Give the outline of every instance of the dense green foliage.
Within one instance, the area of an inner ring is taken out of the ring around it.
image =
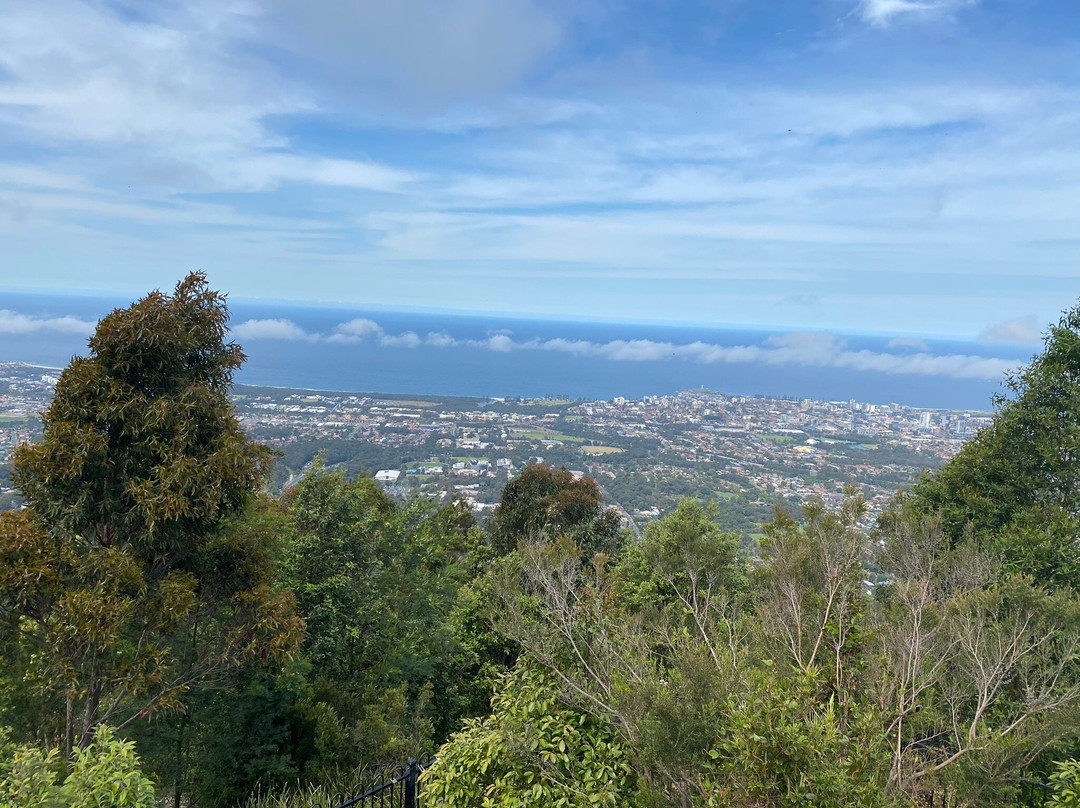
[[[1050,804],[1056,808],[1080,808],[1080,761],[1072,760],[1058,762],[1055,772],[1049,777],[1054,788],[1054,793]]]
[[[891,583],[869,593],[863,566],[872,542],[857,526],[863,504],[853,495],[837,513],[811,504],[798,521],[782,510],[767,527],[760,564],[749,574],[734,537],[720,533],[703,508],[687,503],[650,527],[644,538],[611,561],[598,557],[583,564],[579,547],[567,538],[528,543],[498,565],[493,622],[558,686],[562,702],[600,722],[640,778],[635,799],[682,805],[892,805],[943,792],[959,805],[1004,803],[1016,796],[1015,776],[1057,741],[1074,737],[1080,713],[1080,603],[1071,593],[1048,590],[1022,575],[1016,575],[972,542],[952,548],[935,520],[893,521],[879,536],[885,547],[879,562]],[[443,750],[455,756],[459,742],[473,761],[495,752],[476,743],[505,744],[503,737],[473,727]]]
[[[229,317],[222,296],[206,288],[205,279],[196,272],[180,283],[171,297],[156,291],[126,309],[118,309],[103,319],[89,342],[90,356],[72,360],[59,379],[52,404],[44,415],[44,441],[23,446],[15,453],[13,479],[39,518],[52,530],[80,536],[105,548],[120,542],[158,578],[178,569],[191,572],[199,545],[224,516],[241,508],[268,472],[269,452],[246,437],[233,415],[227,395],[233,372],[245,359],[238,345],[224,342]]]
[[[92,743],[100,724],[131,725],[153,717],[169,722],[185,712],[193,690],[228,686],[238,666],[276,666],[295,652],[302,630],[290,593],[279,585],[272,544],[264,531],[255,530],[259,488],[268,470],[269,451],[253,443],[242,431],[226,396],[232,373],[244,357],[237,346],[224,343],[228,316],[223,297],[209,289],[197,272],[179,283],[171,296],[157,292],[104,318],[90,341],[90,356],[75,359],[60,376],[54,400],[44,416],[43,442],[18,447],[13,474],[29,508],[0,515],[0,636],[9,660],[1,702],[14,728],[60,749],[67,760]]]
[[[521,808],[538,805],[578,808],[633,805],[636,793],[636,779],[627,754],[607,723],[571,706],[562,697],[557,682],[534,665],[523,662],[499,681],[492,703],[492,714],[482,719],[472,719],[443,750],[435,766],[425,776],[425,798],[450,805],[474,808]]]
[[[470,579],[482,539],[469,511],[459,504],[439,508],[419,499],[399,506],[389,501],[369,478],[347,481],[340,475],[315,471],[303,480],[294,495],[290,511],[293,533],[284,567],[284,580],[294,591],[308,627],[303,651],[312,665],[310,705],[314,723],[315,763],[322,772],[378,767],[430,750],[484,694],[475,694],[466,673],[475,667],[469,650],[455,631],[453,621],[460,588]]]
[[[1075,538],[1080,532],[1080,311],[1079,305],[1063,315],[1059,323],[1050,327],[1043,351],[1027,367],[1007,379],[1009,397],[1002,398],[992,425],[979,432],[944,468],[915,485],[912,506],[923,513],[941,513],[944,528],[954,543],[961,540],[966,531],[992,542],[1010,566],[1051,584],[1080,589],[1080,556]]]
[[[9,663],[0,674],[0,718],[18,740],[61,748],[51,761],[75,778],[79,760],[113,724],[139,745],[145,769],[173,805],[223,806],[240,804],[257,791],[340,776],[365,776],[436,745],[467,716],[486,709],[492,681],[508,652],[479,629],[478,597],[462,594],[486,562],[488,543],[464,506],[391,502],[372,481],[323,472],[319,466],[277,501],[259,496],[271,453],[244,436],[226,396],[231,374],[244,358],[238,347],[228,342],[225,300],[193,273],[168,296],[157,292],[103,319],[91,341],[89,357],[75,359],[61,377],[41,442],[19,448],[14,475],[30,508],[0,515],[0,643]]]
[[[868,532],[863,502],[853,488],[836,510],[811,501],[796,515],[777,507],[756,548],[719,526],[737,508],[747,523],[757,514],[748,502],[682,500],[635,539],[622,529],[594,480],[535,464],[507,484],[489,526],[480,528],[465,503],[390,498],[375,483],[323,457],[279,497],[263,493],[270,453],[244,435],[224,394],[243,354],[227,340],[225,301],[195,273],[168,295],[155,293],[103,320],[89,347],[62,375],[41,443],[19,449],[14,473],[29,508],[0,514],[0,726],[0,806],[144,808],[156,797],[175,808],[302,808],[325,804],[335,788],[378,779],[405,759],[438,752],[438,762],[423,776],[427,799],[435,805],[491,808],[529,805],[898,808],[944,797],[951,806],[1031,804],[1023,783],[1052,768],[1056,805],[1077,804],[1076,744],[1080,741],[1080,563],[1075,541],[1080,511],[1080,313],[1070,311],[1048,337],[1046,351],[1016,377],[995,421],[943,469],[925,478]]]
[[[614,512],[604,509],[599,489],[595,481],[588,477],[574,478],[570,471],[532,463],[519,476],[507,484],[493,516],[491,533],[493,547],[497,553],[504,554],[513,550],[519,542],[560,535],[568,535],[574,538],[587,553],[613,549],[619,538],[619,520]]]
[[[117,740],[108,727],[102,727],[89,745],[76,751],[70,765],[70,771],[61,783],[59,774],[61,754],[57,749],[44,751],[34,746],[24,745],[0,751],[0,808],[150,808],[154,803],[154,785],[140,770],[133,743]]]

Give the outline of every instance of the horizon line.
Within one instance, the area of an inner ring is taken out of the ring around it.
[[[897,338],[916,338],[983,345],[999,345],[1022,349],[1035,346],[1023,343],[980,341],[977,336],[938,332],[896,331],[878,331],[855,329],[833,329],[816,325],[733,324],[695,320],[672,320],[626,317],[612,317],[512,311],[497,309],[467,309],[351,301],[313,300],[292,300],[270,297],[263,298],[233,295],[225,291],[227,302],[258,306],[284,306],[307,309],[435,315],[461,318],[492,317],[527,321],[648,326],[687,329],[699,328],[723,331],[777,333],[820,332],[862,337]],[[131,300],[131,293],[112,290],[63,290],[26,287],[0,286],[0,295],[13,294],[50,298],[98,299],[113,302]]]

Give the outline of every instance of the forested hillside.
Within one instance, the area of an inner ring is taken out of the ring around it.
[[[1050,788],[1058,805],[1076,805],[1080,736],[1080,308],[1049,330],[1044,352],[1011,380],[993,421],[956,458],[896,498],[871,532],[862,528],[865,504],[853,486],[838,510],[808,501],[798,514],[778,507],[763,526],[755,552],[717,523],[736,504],[685,499],[636,538],[623,530],[592,479],[543,465],[529,465],[507,485],[490,521],[481,529],[466,505],[391,499],[371,479],[318,463],[278,497],[265,494],[274,454],[241,431],[227,392],[244,353],[228,340],[226,300],[195,272],[168,294],[155,292],[100,321],[86,355],[63,371],[39,441],[15,453],[13,478],[28,507],[0,514],[0,806],[255,808],[323,804],[337,789],[378,778],[409,757],[438,755],[423,781],[424,804],[454,806],[817,806],[1042,805]]]

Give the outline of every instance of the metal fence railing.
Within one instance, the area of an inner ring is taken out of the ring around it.
[[[368,787],[358,786],[348,793],[339,793],[334,795],[329,802],[329,808],[417,808],[420,789],[419,777],[434,761],[433,757],[420,760],[410,760],[400,767],[392,778],[378,785]]]

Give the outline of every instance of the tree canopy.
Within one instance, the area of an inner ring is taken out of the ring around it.
[[[18,449],[14,474],[29,507],[0,514],[0,797],[0,805],[148,806],[153,786],[177,808],[257,808],[327,804],[327,789],[378,779],[403,759],[440,750],[425,783],[428,796],[445,806],[585,805],[910,808],[929,799],[955,806],[1042,803],[1024,797],[1024,781],[1052,768],[1060,804],[1074,804],[1080,720],[1080,467],[1080,308],[1066,313],[1030,366],[1010,377],[995,419],[939,472],[926,476],[868,531],[864,501],[851,486],[837,508],[812,500],[795,513],[778,505],[754,554],[718,525],[716,505],[685,499],[632,540],[592,478],[532,464],[507,484],[490,523],[478,526],[467,503],[391,498],[372,480],[318,460],[280,497],[261,490],[273,453],[246,437],[228,400],[229,384],[244,355],[228,338],[226,300],[194,272],[167,294],[156,292],[108,316],[61,377],[39,442]]]
[[[154,578],[182,568],[192,573],[198,548],[222,519],[244,507],[268,473],[272,452],[251,440],[241,429],[227,395],[233,372],[245,360],[239,345],[226,342],[228,312],[224,296],[208,288],[204,274],[191,273],[168,295],[154,291],[126,309],[117,309],[102,319],[89,341],[90,355],[74,358],[60,376],[51,405],[43,415],[44,437],[41,443],[21,445],[13,457],[13,479],[35,514],[49,530],[105,547],[119,546],[139,557]]]
[[[620,528],[618,515],[603,506],[599,486],[590,476],[576,477],[565,469],[555,469],[542,464],[529,464],[519,476],[508,482],[493,515],[491,529],[493,547],[497,553],[504,554],[514,549],[520,541],[565,534],[574,538],[587,553],[612,549],[618,539]]]
[[[1080,305],[1064,313],[1058,323],[1049,327],[1043,350],[1028,366],[1006,378],[1007,394],[998,398],[996,416],[940,470],[925,477],[913,488],[910,506],[923,513],[940,513],[943,527],[952,542],[958,543],[967,531],[992,542],[1013,568],[1033,575],[1037,580],[1080,588],[1080,550],[1076,538],[1080,533]]]
[[[89,356],[74,358],[60,376],[53,401],[43,416],[44,440],[16,449],[13,478],[27,501],[27,510],[0,515],[0,615],[19,683],[41,698],[39,732],[60,734],[65,755],[90,743],[99,724],[183,710],[185,695],[193,686],[222,678],[232,667],[251,660],[281,660],[294,653],[303,627],[292,609],[292,595],[277,586],[271,535],[241,527],[235,519],[256,503],[273,452],[253,442],[241,429],[227,395],[232,373],[245,358],[237,345],[226,342],[228,314],[224,296],[209,289],[202,273],[191,273],[170,294],[156,292],[103,318],[89,342]]]

